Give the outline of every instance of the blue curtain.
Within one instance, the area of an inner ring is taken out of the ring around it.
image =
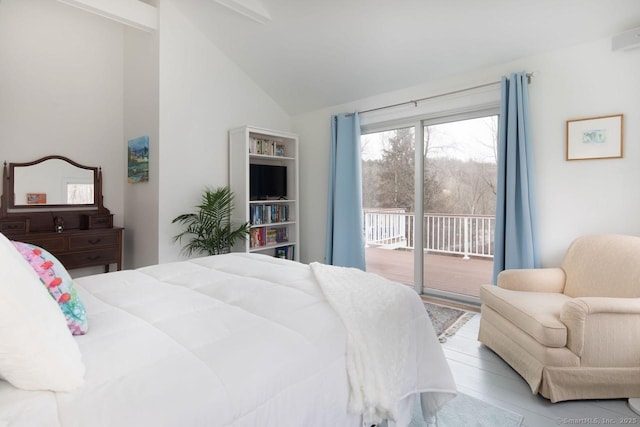
[[[522,268],[540,268],[537,227],[534,176],[530,135],[530,127],[527,84],[528,80],[525,72],[513,73],[510,78],[503,77],[501,81],[501,106],[498,142],[495,246],[493,284],[497,283],[497,274],[505,269]]]
[[[332,116],[331,127],[331,144],[328,201],[326,246],[325,263],[334,265],[357,268],[365,270],[362,200],[362,185],[360,151],[360,130],[359,117],[357,113]]]

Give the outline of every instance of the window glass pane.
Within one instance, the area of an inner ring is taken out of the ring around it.
[[[77,183],[67,183],[67,204],[94,204],[94,191],[93,184]]]
[[[363,135],[361,139],[362,172],[363,178],[363,206],[364,214],[367,270],[405,284],[414,285],[413,236],[415,151],[414,127],[410,127]]]

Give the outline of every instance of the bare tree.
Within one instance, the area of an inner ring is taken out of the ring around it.
[[[497,187],[495,166],[497,163],[497,153],[498,131],[498,116],[490,116],[483,122],[487,130],[487,134],[485,138],[478,138],[476,142],[488,148],[492,154],[491,158],[486,160],[481,164],[485,164],[485,170],[482,171],[481,176],[485,183],[490,189],[495,197],[497,193]]]

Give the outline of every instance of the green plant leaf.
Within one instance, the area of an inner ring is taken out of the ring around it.
[[[181,250],[188,256],[194,253],[201,253],[212,255],[227,253],[237,241],[246,239],[249,234],[250,228],[249,223],[245,222],[234,229],[230,220],[233,209],[234,195],[227,186],[213,189],[206,186],[196,213],[183,214],[173,219],[172,223],[178,223],[184,226],[184,230],[173,238],[174,242],[181,242],[184,237],[190,239]]]

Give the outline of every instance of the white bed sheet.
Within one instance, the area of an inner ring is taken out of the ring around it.
[[[267,426],[279,427],[316,426],[360,426],[362,418],[347,411],[349,388],[345,360],[347,334],[335,311],[329,306],[307,265],[254,254],[229,254],[81,278],[74,280],[89,317],[89,334],[76,337],[86,366],[85,387],[69,393],[24,392],[0,380],[0,425],[81,427],[92,426]],[[448,384],[421,384],[421,389],[441,392]],[[420,363],[428,363],[429,354],[417,354]],[[415,379],[406,378],[406,382],[415,384]],[[443,377],[434,371],[434,379]]]

